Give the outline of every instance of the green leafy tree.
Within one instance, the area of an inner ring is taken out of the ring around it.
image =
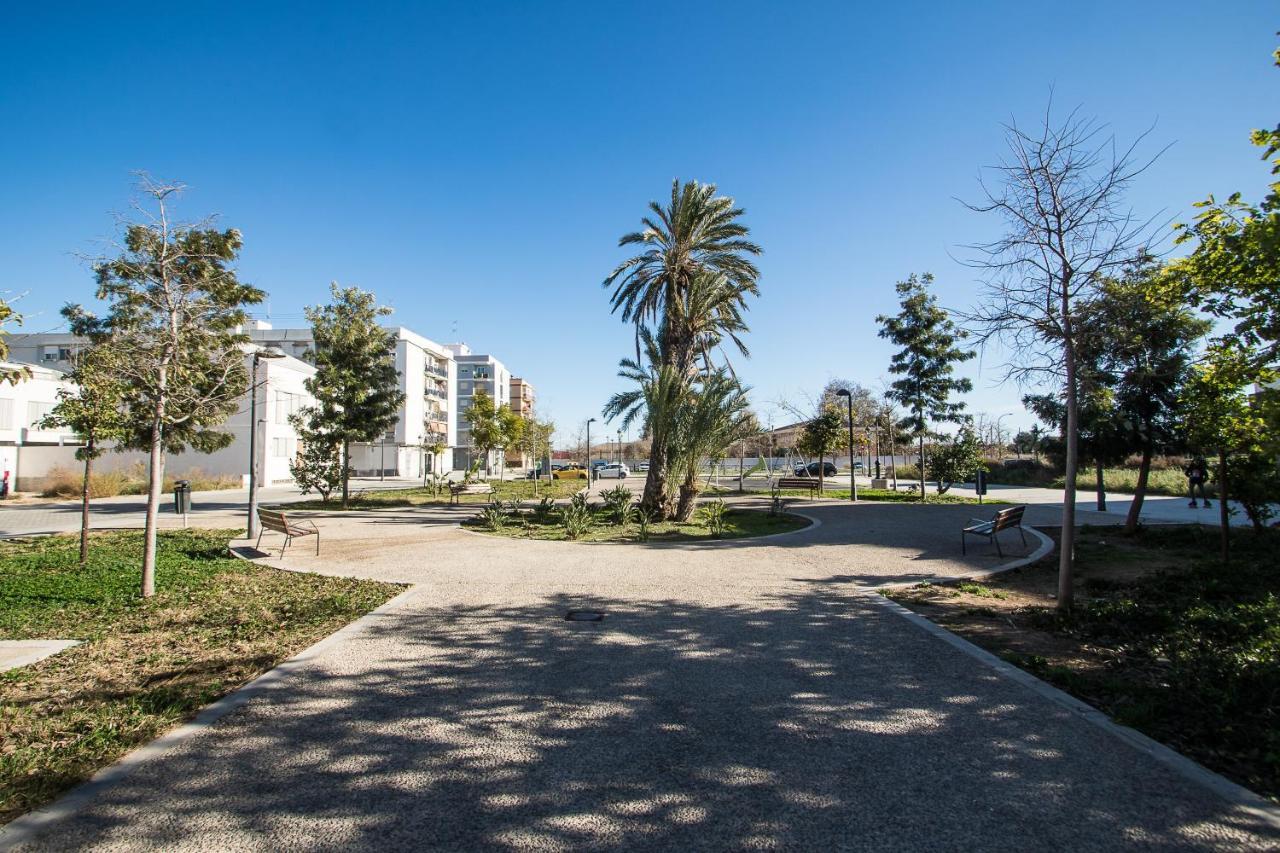
[[[1106,511],[1105,486],[1105,467],[1123,462],[1134,448],[1134,429],[1126,415],[1116,408],[1114,388],[1093,382],[1078,395],[1078,445],[1081,456],[1092,461],[1095,468],[1095,483],[1098,511]],[[1065,429],[1066,405],[1060,395],[1028,395],[1023,398],[1024,405],[1040,419],[1060,432]],[[1065,440],[1058,439],[1045,442],[1050,457],[1061,462],[1065,454]]]
[[[500,479],[505,476],[506,448],[520,447],[520,442],[527,422],[508,405],[504,403],[499,406],[495,416],[499,440],[497,447],[503,451],[500,455]]]
[[[96,262],[97,298],[109,307],[101,319],[72,306],[80,328],[95,346],[107,345],[128,355],[117,362],[117,377],[125,388],[124,403],[129,429],[121,446],[145,450],[149,454],[147,499],[141,588],[144,598],[154,595],[157,521],[166,453],[178,453],[189,447],[207,453],[230,445],[233,435],[217,429],[236,408],[249,383],[243,348],[247,341],[241,330],[246,320],[245,307],[263,301],[263,291],[239,281],[232,267],[243,245],[240,231],[173,222],[167,202],[182,186],[157,184],[143,177],[143,190],[155,207],[139,222],[126,225],[119,257]]]
[[[935,448],[933,458],[933,472],[939,483],[938,490],[940,494],[944,494],[956,483],[964,482],[979,471],[986,471],[986,466],[982,456],[983,445],[970,425],[964,424],[950,441],[941,444]]]
[[[876,321],[881,324],[880,336],[902,348],[891,359],[890,374],[900,377],[891,383],[887,396],[902,406],[908,413],[898,424],[916,439],[919,448],[921,500],[925,500],[927,475],[924,441],[932,422],[961,422],[964,403],[951,400],[953,394],[972,391],[971,380],[954,378],[954,365],[974,357],[974,352],[962,349],[958,344],[967,334],[957,328],[929,291],[934,276],[927,273],[919,277],[913,274],[895,286],[902,308],[896,316],[879,315]]]
[[[31,375],[30,367],[24,367],[12,368],[0,367],[0,381],[7,382],[12,385]],[[4,300],[0,299],[0,329],[11,323],[22,324],[22,317],[14,312],[11,306]],[[0,331],[0,361],[7,361],[9,354],[9,349],[5,334]]]
[[[449,446],[431,428],[433,423],[432,416],[428,415],[424,420],[423,429],[419,446],[422,452],[427,455],[431,463],[423,466],[423,489],[428,488],[429,478],[434,477],[437,483],[441,480],[438,470],[440,457]],[[432,492],[438,494],[438,487]]]
[[[343,459],[341,443],[334,433],[326,428],[325,424],[314,417],[314,413],[305,409],[290,415],[289,419],[299,437],[299,450],[288,466],[292,476],[303,495],[314,491],[320,495],[323,502],[328,502],[333,491],[341,488],[344,478]]]
[[[1184,277],[1191,300],[1215,316],[1233,323],[1231,337],[1246,356],[1245,360],[1253,370],[1268,369],[1280,361],[1280,289],[1277,285],[1277,272],[1280,268],[1280,180],[1273,180],[1260,203],[1246,202],[1238,191],[1219,202],[1213,195],[1195,204],[1201,210],[1192,223],[1176,225],[1178,243],[1195,243],[1190,256],[1173,265],[1173,272]],[[1250,141],[1263,150],[1262,159],[1269,161],[1273,178],[1280,175],[1280,125],[1272,129],[1253,130]],[[1280,49],[1273,54],[1280,67]]]
[[[472,472],[477,471],[482,464],[487,476],[490,468],[490,458],[492,451],[503,444],[502,422],[499,416],[499,410],[491,396],[481,389],[475,392],[470,406],[463,416],[470,428],[469,435],[472,448],[476,455],[472,463]]]
[[[94,462],[108,451],[108,444],[127,439],[129,432],[124,403],[126,388],[120,380],[120,362],[124,356],[108,342],[84,348],[75,354],[72,369],[66,376],[71,388],[59,390],[57,403],[50,414],[42,420],[41,427],[45,429],[67,428],[74,432],[84,444],[75,451],[76,458],[83,463],[79,562],[83,566],[87,563],[90,522],[91,482]],[[76,334],[84,334],[79,313],[70,307],[62,311]]]
[[[826,455],[843,446],[847,441],[847,434],[842,415],[838,407],[834,405],[821,407],[820,412],[803,426],[797,440],[797,450],[804,455],[817,457],[818,463],[819,492],[823,491],[825,487],[824,459]]]
[[[316,398],[316,404],[301,410],[301,420],[307,432],[333,442],[340,451],[341,499],[343,509],[349,505],[350,449],[352,444],[375,441],[395,425],[404,398],[394,360],[395,335],[379,325],[379,318],[391,314],[390,308],[377,305],[375,294],[355,287],[342,288],[334,282],[330,287],[332,302],[327,305],[306,307],[305,315],[310,324],[314,343],[311,355],[317,372],[306,380],[306,389]]]
[[[550,463],[551,443],[556,427],[553,421],[547,420],[543,421],[531,416],[525,422],[518,445],[524,455],[532,459],[535,471],[534,484],[534,496],[538,496],[539,481],[541,477],[543,461]]]
[[[1188,308],[1184,283],[1144,252],[1125,265],[1117,277],[1104,279],[1097,295],[1084,304],[1080,313],[1080,350],[1082,366],[1096,375],[1109,390],[1108,399],[1099,401],[1103,409],[1081,417],[1095,422],[1089,431],[1100,437],[1110,428],[1109,449],[1094,442],[1093,456],[1096,465],[1102,457],[1119,461],[1132,452],[1141,456],[1134,496],[1126,518],[1125,531],[1133,534],[1137,529],[1153,458],[1157,451],[1167,452],[1181,443],[1183,413],[1180,398],[1198,344],[1211,329],[1211,323]]]
[[[1273,390],[1251,393],[1259,373],[1249,348],[1229,340],[1215,343],[1201,362],[1194,367],[1182,394],[1187,411],[1187,430],[1189,442],[1194,449],[1217,458],[1216,478],[1219,498],[1222,560],[1228,563],[1230,554],[1229,519],[1229,499],[1242,496],[1249,499],[1243,504],[1255,528],[1260,531],[1271,513],[1270,504],[1277,492],[1270,490],[1275,485],[1277,450],[1274,428],[1280,421],[1280,394]],[[1276,382],[1275,371],[1263,370],[1260,377],[1269,382]],[[1243,482],[1250,475],[1254,483]]]
[[[669,374],[662,384],[669,391],[672,380],[691,384],[696,357],[702,356],[704,370],[710,370],[710,352],[726,336],[740,345],[739,333],[746,330],[741,318],[748,295],[758,295],[758,270],[749,257],[760,254],[760,248],[748,240],[749,229],[739,220],[744,211],[730,198],[716,195],[716,185],[673,181],[669,204],[650,203],[651,215],[642,219],[643,229],[621,237],[620,246],[641,246],[643,251],[618,265],[602,283],[613,290],[610,304],[625,322],[635,322],[637,331],[635,365],[641,362],[642,329],[646,326],[656,329],[654,367],[658,374]],[[656,423],[661,410],[651,409],[646,417],[651,426],[650,466],[640,507],[652,516],[660,519],[671,511],[667,430]]]

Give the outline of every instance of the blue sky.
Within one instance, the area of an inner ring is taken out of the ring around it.
[[[0,289],[17,296],[29,331],[57,329],[59,305],[91,298],[92,280],[77,254],[98,251],[132,196],[132,169],[189,184],[180,212],[191,218],[213,212],[246,234],[241,276],[268,291],[275,325],[302,325],[301,307],[324,300],[330,280],[370,288],[396,310],[395,321],[442,342],[457,338],[499,357],[538,388],[541,409],[569,433],[616,389],[615,362],[631,348],[631,331],[612,315],[600,280],[625,254],[615,243],[677,177],[713,182],[743,205],[763,255],[761,292],[750,313],[752,360],[739,365],[765,421],[786,422],[773,401],[814,393],[836,375],[879,388],[892,349],[876,337],[875,315],[895,310],[893,283],[911,272],[933,271],[943,304],[964,308],[977,297],[974,274],[954,259],[996,227],[955,200],[976,197],[978,173],[1002,153],[1001,121],[1035,121],[1053,88],[1056,103],[1099,116],[1125,141],[1155,124],[1146,151],[1174,145],[1132,188],[1135,211],[1181,218],[1209,192],[1260,195],[1268,174],[1248,142],[1249,129],[1276,121],[1279,72],[1270,63],[1280,21],[1269,3],[649,3],[492,3],[332,4],[27,4],[8,10],[0,38]],[[1028,426],[1016,386],[999,386],[994,355],[966,368],[975,381],[970,410],[1018,413],[1004,425]]]

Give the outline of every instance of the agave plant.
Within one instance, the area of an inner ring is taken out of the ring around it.
[[[605,511],[615,523],[621,525],[626,523],[628,512],[630,508],[633,495],[631,490],[620,484],[602,494]]]
[[[555,508],[555,504],[554,499],[549,496],[543,496],[538,504],[533,511],[535,520],[540,523],[544,523],[548,521],[553,513]]]
[[[726,529],[726,522],[727,506],[724,500],[719,498],[706,503],[701,507],[700,514],[712,537],[717,538],[722,537]]]
[[[499,506],[487,506],[481,512],[479,518],[483,525],[488,529],[495,532],[500,532],[506,529],[507,525],[507,518]]]
[[[590,529],[592,518],[591,512],[587,506],[584,498],[582,502],[573,502],[565,510],[562,515],[562,522],[567,539],[577,540]]]

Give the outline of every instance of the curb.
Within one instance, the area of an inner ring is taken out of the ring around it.
[[[881,595],[872,588],[864,588],[861,594],[876,605],[905,619],[920,629],[992,669],[1002,676],[1019,684],[1157,761],[1187,780],[1201,786],[1275,830],[1280,832],[1280,807],[1250,790],[1204,767],[1176,751],[1131,728],[1116,723],[1101,711],[998,657],[908,608]]]
[[[378,607],[286,660],[244,685],[205,707],[190,721],[131,751],[47,805],[17,818],[0,828],[0,853],[6,853],[29,841],[51,824],[74,815],[99,793],[129,776],[139,764],[172,748],[204,730],[266,691],[276,688],[298,668],[330,647],[361,631],[369,624],[386,615],[419,589],[413,586],[390,599]]]
[[[880,584],[864,584],[865,589],[885,590],[908,588],[924,582],[939,584],[957,583],[978,578],[987,578],[1033,564],[1052,552],[1054,548],[1053,539],[1029,525],[1022,527],[1039,539],[1040,545],[1031,554],[986,570],[977,570],[971,573],[962,575],[938,575],[922,580],[915,580],[907,582],[891,582]]]

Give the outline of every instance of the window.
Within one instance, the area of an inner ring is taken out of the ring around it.
[[[302,406],[302,395],[276,390],[275,395],[275,424],[287,424],[289,416],[297,412]]]
[[[474,378],[479,379],[487,379],[491,378],[489,367],[486,365],[478,365],[474,367],[473,374]]]
[[[289,439],[282,437],[275,437],[273,440],[272,453],[273,457],[281,458],[289,456],[288,451]]]
[[[41,420],[52,412],[55,404],[51,402],[28,401],[28,425],[33,429],[40,429],[38,425]]]
[[[14,401],[11,399],[0,399],[0,429],[13,429],[13,417]]]

